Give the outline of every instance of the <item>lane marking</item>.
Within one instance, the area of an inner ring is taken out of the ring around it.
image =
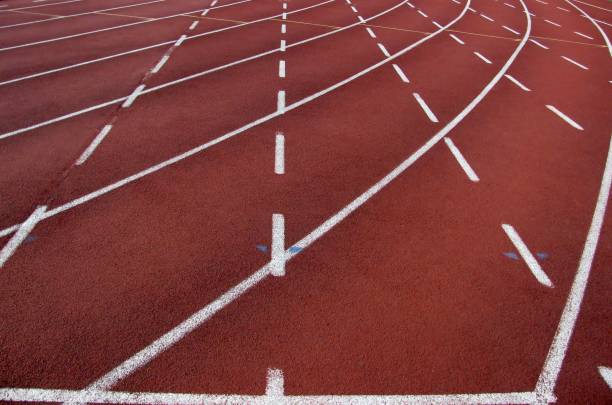
[[[502,224],[503,229],[527,265],[529,269],[536,279],[542,284],[550,288],[554,287],[551,281],[523,241],[513,226],[506,224]]]
[[[386,58],[390,57],[390,55],[386,48],[385,48],[383,44],[379,43],[377,43],[378,46]]]
[[[393,67],[397,74],[403,82],[408,83],[409,83],[409,80],[401,68],[396,64],[392,64]]]
[[[473,13],[476,13],[476,10],[470,7],[467,9]]]
[[[603,224],[612,181],[612,137],[610,137],[610,143],[604,171],[594,212],[576,274],[573,282],[558,326],[541,373],[538,379],[535,391],[538,398],[554,396],[554,390],[580,310],[584,296]]]
[[[556,8],[566,12],[570,12],[570,10],[568,9],[557,6]]]
[[[287,13],[285,12],[283,12],[281,16],[282,21],[283,20],[286,20],[287,18]]]
[[[284,60],[280,60],[279,63],[279,72],[278,74],[280,78],[285,78],[285,62]]]
[[[530,39],[531,42],[544,49],[548,50],[549,48],[541,43],[532,38],[533,39]]]
[[[282,34],[286,34],[286,24],[284,23],[282,24],[281,25],[281,32]]]
[[[415,8],[415,6],[409,2],[407,0],[406,3],[410,8]]]
[[[521,34],[517,31],[511,28],[504,25],[502,25],[503,28],[515,34],[515,35],[519,35]]]
[[[284,396],[284,378],[282,370],[278,369],[268,369],[267,374],[266,396],[275,398],[279,398]]]
[[[55,5],[65,4],[84,1],[85,0],[67,0],[69,1],[58,2],[54,3],[44,4],[33,6],[22,7],[4,10],[3,9],[0,13],[4,13],[6,12],[23,10],[42,7],[47,7]]]
[[[566,2],[577,10],[582,14],[582,17],[587,18],[595,27],[597,29],[604,40],[609,52],[610,57],[612,58],[612,45],[605,31],[599,26],[598,21],[608,25],[612,26],[612,25],[599,20],[596,20],[589,15],[576,5],[569,0],[565,0]]]
[[[366,30],[371,37],[375,39],[376,37],[375,33],[373,31],[370,27],[366,27]]]
[[[101,143],[111,130],[113,126],[109,124],[104,126],[97,135],[89,146],[85,150],[76,162],[76,165],[81,165],[86,162],[87,159],[91,156],[98,146]]]
[[[206,9],[202,11],[201,16],[206,16],[208,14],[209,10],[210,9]]]
[[[426,114],[427,116],[432,122],[437,123],[439,122],[438,119],[426,103],[419,94],[415,92],[413,95],[417,102]]]
[[[432,20],[432,22],[436,27],[441,29],[442,28],[444,27],[438,23],[437,22]]]
[[[570,58],[562,55],[561,57],[567,61],[583,69],[584,70],[589,70],[589,68]]]
[[[545,19],[544,21],[552,25],[559,27],[561,27],[561,25],[552,21]]]
[[[451,0],[455,3],[458,4],[459,4],[461,3],[457,0]]]
[[[159,71],[167,61],[169,59],[170,55],[163,55],[162,57],[151,71],[152,73],[156,73],[159,72]]]
[[[186,38],[187,37],[184,33],[175,43],[174,46],[177,47],[181,45]]]
[[[507,6],[513,8],[515,8],[515,6],[511,4],[507,3],[503,3]]]
[[[145,87],[145,84],[140,84],[125,101],[122,105],[122,108],[127,108],[131,106],[135,100],[140,94]]]
[[[417,12],[421,15],[426,18],[429,16],[420,10],[417,10]]]
[[[272,243],[271,252],[270,273],[274,276],[278,277],[285,276],[285,264],[286,260],[285,255],[285,230],[284,215],[275,213],[272,217]]]
[[[481,13],[480,16],[485,19],[492,22],[495,20]]]
[[[574,33],[580,36],[588,39],[593,40],[594,38],[585,34],[575,31],[574,32]]]
[[[358,18],[361,23],[365,23],[366,22],[364,18],[362,16],[358,15]]]
[[[515,78],[512,76],[508,74],[503,75],[517,86],[523,90],[527,92],[528,92],[532,91],[524,85]]]
[[[285,91],[283,90],[279,90],[277,96],[277,112],[282,114],[283,113],[285,112]]]
[[[462,45],[465,45],[465,43],[455,35],[453,34],[449,34],[449,36],[457,42]]]
[[[189,30],[194,30],[199,23],[199,21],[195,20],[197,21],[195,21],[190,25]]]
[[[608,9],[598,6],[582,1],[578,0],[574,0],[574,1],[591,7],[600,9],[608,12],[612,12],[612,10],[610,9]]]
[[[355,13],[357,13],[358,12],[356,8],[353,6],[351,6],[352,11]]]
[[[575,128],[582,131],[583,127],[581,126],[567,115],[563,113],[555,107],[551,105],[546,105],[546,109],[547,108],[570,125]]]
[[[454,143],[449,137],[445,137],[444,140],[450,151],[466,174],[470,181],[475,182],[480,182],[478,177],[472,168],[459,150]]]
[[[599,373],[606,383],[611,390],[612,388],[612,368],[607,367],[603,366],[599,366],[598,369]]]
[[[548,3],[544,1],[540,0],[535,0],[538,2],[542,4],[546,4],[547,6]]]
[[[281,40],[280,43],[280,52],[285,52],[286,50],[286,42],[285,40]]]
[[[38,206],[33,212],[19,227],[15,233],[2,249],[0,252],[0,268],[2,268],[8,260],[14,253],[30,233],[37,223],[43,219],[47,206],[43,205],[44,206]]]
[[[285,138],[283,133],[277,132],[275,140],[275,171],[274,169],[275,174],[280,175],[285,174],[285,160],[284,156],[285,152]]]
[[[488,64],[492,64],[492,62],[487,58],[483,55],[476,51],[472,52],[479,58],[484,61],[484,62]]]
[[[282,7],[285,11],[287,8],[287,4],[285,3],[283,3]]]

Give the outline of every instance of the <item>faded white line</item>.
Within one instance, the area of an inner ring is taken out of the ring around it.
[[[390,55],[386,48],[385,48],[383,44],[379,43],[377,43],[377,44],[381,51],[384,55],[386,58],[390,57]]]
[[[194,30],[197,26],[199,23],[199,21],[195,21],[190,25],[189,30]]]
[[[275,171],[274,169],[275,174],[280,175],[285,174],[285,138],[283,133],[280,132],[276,134],[275,143]]]
[[[122,105],[122,108],[127,108],[131,106],[135,100],[141,93],[145,86],[144,84],[140,84],[125,101]]]
[[[527,265],[529,269],[536,279],[542,284],[550,288],[553,288],[553,284],[530,251],[517,232],[514,227],[508,224],[502,224],[503,229]]]
[[[574,33],[582,37],[592,40],[595,38],[592,37],[577,31],[574,31]]]
[[[538,2],[542,4],[549,4],[547,2],[540,0],[535,0]]]
[[[469,179],[473,182],[478,182],[479,178],[476,174],[463,155],[453,142],[449,137],[445,137],[444,140],[449,149]]]
[[[462,40],[455,35],[453,34],[449,34],[452,39],[453,39],[460,44],[463,45],[465,44]]]
[[[537,41],[534,39],[530,39],[531,42],[544,49],[548,50],[549,48],[541,43]]]
[[[504,76],[508,79],[521,89],[527,92],[531,91],[531,90],[512,76],[508,74],[507,74]]]
[[[43,219],[47,206],[38,206],[34,211],[19,227],[16,232],[6,244],[0,252],[0,268],[2,268],[10,257],[11,257],[21,244],[25,240],[37,223]]]
[[[273,276],[280,277],[285,275],[285,264],[286,260],[285,255],[285,221],[283,215],[274,213],[272,217],[272,243],[271,252],[270,271]]]
[[[85,150],[76,162],[76,165],[81,165],[92,155],[95,150],[108,134],[112,130],[112,125],[108,124],[110,125],[105,125],[97,135],[92,142]]]
[[[565,60],[583,69],[584,70],[589,70],[589,68],[582,64],[568,57],[562,55],[561,57]]]
[[[557,6],[556,8],[566,12],[570,12],[570,10],[568,9]]]
[[[502,25],[503,28],[515,34],[515,35],[519,35],[521,34],[517,31],[511,28],[504,25]]]
[[[409,83],[409,80],[403,71],[397,64],[394,64],[392,65],[397,74],[403,82],[408,83]]]
[[[167,55],[163,55],[161,59],[160,60],[151,71],[152,73],[156,73],[159,72],[159,71],[168,60],[170,56],[168,53]]]
[[[483,55],[476,51],[474,51],[474,54],[483,61],[488,64],[492,64],[492,62],[487,58]]]
[[[481,13],[480,16],[485,19],[492,22],[495,20]]]
[[[557,27],[561,27],[561,25],[552,21],[545,19],[544,21],[548,23]]]
[[[355,13],[357,13],[358,12],[356,8],[353,6],[351,6],[352,11]]]
[[[437,123],[439,122],[438,119],[423,99],[419,94],[415,92],[413,95],[417,102],[423,110],[427,116],[432,122]]]
[[[279,90],[277,96],[277,112],[282,114],[283,113],[285,112],[285,91],[283,90]]]
[[[503,3],[507,6],[513,8],[515,8],[515,6],[511,4],[507,3]]]
[[[575,128],[582,131],[583,127],[581,126],[567,115],[563,113],[555,107],[551,105],[546,105],[546,109],[547,108],[570,125]]]

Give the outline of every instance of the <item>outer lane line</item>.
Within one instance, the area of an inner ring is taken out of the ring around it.
[[[554,287],[552,282],[543,270],[513,226],[506,224],[502,224],[501,226],[523,259],[527,266],[538,282],[550,288]]]
[[[450,151],[466,174],[470,181],[475,182],[479,182],[479,178],[471,166],[460,151],[449,137],[445,137],[444,140],[446,144]]]
[[[610,57],[612,58],[612,45],[606,33],[605,32],[597,22],[595,19],[594,19],[580,8],[569,0],[565,0],[566,2],[577,10],[594,25],[596,29],[597,29],[604,40],[609,52]]]

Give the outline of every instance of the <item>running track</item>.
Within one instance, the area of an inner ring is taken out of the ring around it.
[[[612,178],[611,61],[612,5],[602,0],[0,0],[0,191],[0,401],[48,403],[503,403],[610,404],[612,376],[611,314],[612,222],[606,212]]]

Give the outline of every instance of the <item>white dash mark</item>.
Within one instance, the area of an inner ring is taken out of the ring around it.
[[[0,252],[0,268],[3,267],[6,262],[14,253],[21,244],[26,238],[39,221],[43,219],[47,206],[38,206],[34,211],[19,227],[15,233],[2,249]]]
[[[481,13],[480,16],[485,19],[492,22],[495,20]]]
[[[286,20],[287,16],[287,14],[288,13],[284,12],[282,14],[282,20]]]
[[[415,6],[409,2],[407,1],[406,3],[409,7],[414,8],[415,8]]]
[[[492,64],[492,62],[487,58],[478,52],[474,51],[474,53],[475,55],[486,63],[488,64]]]
[[[582,131],[583,127],[581,126],[572,119],[563,113],[555,107],[551,105],[546,105],[547,108],[558,116],[570,125],[575,128]]]
[[[570,10],[568,9],[557,6],[556,8],[566,12],[570,12]]]
[[[285,253],[285,231],[284,216],[281,214],[273,214],[272,219],[272,243],[271,254],[270,271],[272,275],[277,277],[285,275],[285,260],[286,262]]]
[[[286,42],[285,40],[281,40],[280,43],[280,50],[281,52],[285,52],[286,48]]]
[[[466,160],[462,154],[450,138],[446,137],[445,136],[444,140],[453,155],[457,161],[468,177],[472,182],[478,182],[479,178],[478,177],[472,168]]]
[[[371,37],[372,38],[376,38],[376,36],[372,29],[371,29],[368,27],[366,27],[366,30]]]
[[[457,0],[451,0],[455,3],[458,4],[459,4],[461,3]]]
[[[140,84],[125,101],[122,105],[122,108],[127,108],[131,106],[136,98],[137,98],[142,91],[145,87],[145,84]]]
[[[377,44],[380,49],[385,56],[386,57],[390,57],[390,55],[386,48],[385,48],[383,44],[379,43]]]
[[[82,165],[93,153],[98,146],[104,139],[111,130],[113,125],[105,125],[102,129],[97,135],[89,146],[85,150],[76,162],[76,165]]]
[[[565,56],[561,56],[562,58],[571,63],[585,70],[589,70],[589,68],[570,58]]]
[[[169,59],[170,55],[164,55],[151,71],[152,73],[156,73],[159,72],[159,71],[167,61]]]
[[[527,92],[532,91],[524,85],[515,78],[512,76],[508,74],[503,75],[517,86],[523,90]]]
[[[515,34],[515,35],[519,35],[521,34],[517,31],[511,28],[504,25],[502,27],[507,30]]]
[[[205,9],[201,14],[202,16],[206,16],[209,11],[209,9]]]
[[[277,111],[280,113],[284,113],[285,111],[285,92],[284,90],[280,90],[278,93],[277,98]]]
[[[186,38],[186,35],[181,35],[181,37],[175,42],[174,46],[177,47],[181,45]]]
[[[422,98],[418,93],[413,93],[413,95],[416,100],[431,121],[435,123],[439,122],[437,118]]]
[[[359,18],[360,22],[364,23],[366,22],[364,18],[362,16],[358,15],[358,20]]]
[[[417,10],[417,12],[421,15],[426,18],[429,16],[420,10]]]
[[[397,64],[393,64],[392,66],[402,81],[406,83],[409,83],[409,80],[403,71]]]
[[[284,378],[282,370],[278,369],[267,369],[267,375],[266,396],[279,398],[284,396]]]
[[[287,8],[287,4],[285,3],[283,3],[283,7],[282,7],[285,11]]]
[[[603,366],[598,366],[598,370],[600,374],[610,389],[612,389],[612,368],[607,367]]]
[[[449,34],[452,39],[453,39],[457,42],[462,45],[466,44],[465,43],[455,35],[453,34]]]
[[[561,25],[552,21],[545,19],[544,21],[552,25],[559,27],[561,27]]]
[[[358,12],[356,8],[353,6],[351,6],[352,11],[355,13],[357,13]]]
[[[542,269],[537,261],[516,231],[515,228],[507,224],[502,224],[503,229],[525,262],[532,273],[539,282],[552,289],[553,285],[550,279]]]
[[[213,0],[213,2],[209,5],[212,7],[214,7],[217,3],[218,0]]]
[[[538,2],[542,4],[549,4],[547,2],[540,0],[535,0]]]
[[[535,40],[530,38],[529,40],[533,43],[542,48],[548,50],[549,48],[541,43]]]
[[[472,12],[472,13],[476,13],[476,10],[470,7],[468,7],[468,10]]]
[[[513,8],[515,8],[515,6],[511,4],[507,3],[503,3],[507,6]]]
[[[433,24],[440,29],[441,29],[445,28],[437,22],[436,21],[432,21]]]
[[[573,32],[578,35],[588,39],[593,40],[594,38],[585,34],[575,31]]]
[[[282,133],[278,132],[276,135],[275,150],[275,174],[280,175],[285,174],[285,161],[284,157],[285,145],[285,138]]]
[[[197,26],[199,23],[199,21],[195,21],[190,25],[189,30],[194,30]]]
[[[284,60],[280,60],[279,63],[279,77],[281,78],[285,78],[285,62]]]
[[[284,34],[286,33],[286,24],[283,23],[281,26],[281,33]]]

